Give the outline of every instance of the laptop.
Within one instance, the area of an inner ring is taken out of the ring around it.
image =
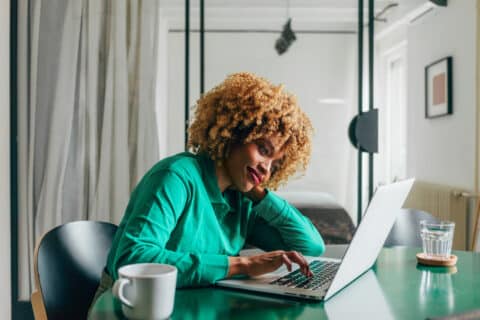
[[[314,276],[309,278],[305,276],[298,269],[298,265],[292,272],[288,272],[287,268],[283,266],[274,272],[251,278],[229,278],[217,282],[218,286],[293,297],[312,300],[326,300],[356,279],[372,267],[414,183],[414,178],[403,181],[379,187],[375,193],[366,211],[342,260],[322,257],[306,257]]]
[[[392,309],[386,295],[383,291],[381,287],[374,271],[370,269],[343,290],[335,295],[335,298],[325,302],[324,307],[328,319],[348,319],[352,318],[361,319],[374,319],[391,320],[395,319]],[[364,297],[368,295],[367,299]]]

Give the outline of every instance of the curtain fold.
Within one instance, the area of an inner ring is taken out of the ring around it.
[[[159,42],[159,2],[154,0],[29,0],[19,3],[19,104],[19,282],[20,299],[28,299],[33,286],[33,250],[42,235],[53,227],[70,221],[90,219],[119,223],[132,189],[146,170],[160,159],[158,137],[157,117],[156,111],[158,98],[157,77]]]

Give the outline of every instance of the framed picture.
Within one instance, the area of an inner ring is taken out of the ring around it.
[[[452,104],[452,57],[446,57],[437,61],[436,61],[425,67],[425,114],[425,118],[434,118],[448,115],[453,113]]]

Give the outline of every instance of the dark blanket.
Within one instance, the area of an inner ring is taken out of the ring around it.
[[[322,236],[326,244],[349,244],[355,231],[355,227],[348,213],[341,207],[337,208],[305,207],[297,206],[297,209],[310,219]]]

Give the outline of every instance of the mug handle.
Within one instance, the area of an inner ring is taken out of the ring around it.
[[[118,278],[120,279],[116,280],[112,289],[113,295],[120,299],[121,302],[125,305],[131,308],[133,308],[131,301],[130,301],[124,296],[123,289],[125,285],[129,285],[131,281],[129,280],[131,279],[123,278]]]

